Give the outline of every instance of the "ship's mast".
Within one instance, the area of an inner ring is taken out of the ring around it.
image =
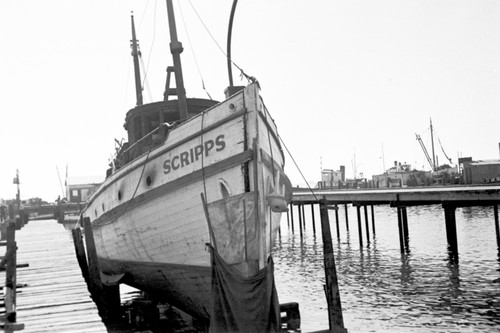
[[[182,69],[181,65],[180,54],[183,50],[182,44],[178,41],[173,7],[171,0],[166,0],[167,9],[170,34],[170,49],[172,54],[174,66],[174,70],[176,83],[176,87],[178,99],[178,104],[180,120],[188,119],[187,108],[187,104],[185,91],[183,81]]]
[[[141,54],[136,37],[135,27],[133,14],[131,15],[132,37],[131,44],[134,67],[135,78],[136,96],[137,101],[136,104],[138,106],[143,105],[142,87],[140,73],[139,61],[139,57]]]
[[[436,158],[434,146],[433,132],[432,119],[430,119],[430,129],[431,137],[432,153],[432,157],[433,165],[432,167],[433,171],[436,171]]]

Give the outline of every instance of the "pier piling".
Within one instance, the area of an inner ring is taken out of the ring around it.
[[[15,238],[16,223],[11,218],[9,222],[5,222],[6,226],[5,235],[6,233],[6,240],[5,244],[6,248],[6,252],[0,264],[0,267],[5,270],[5,277],[4,300],[5,314],[2,318],[1,328],[8,332],[24,329],[24,324],[16,322],[17,318],[17,302],[16,298],[17,278],[17,245]]]
[[[16,323],[16,279],[16,266],[17,262],[16,258],[17,246],[15,239],[15,234],[16,226],[14,222],[9,222],[7,228],[7,248],[5,258],[6,277],[5,284],[5,292],[4,296],[6,317],[7,321],[11,323]]]
[[[102,317],[106,320],[112,322],[120,319],[119,312],[120,314],[120,300],[119,285],[105,285],[102,283],[97,254],[90,219],[86,216],[83,220],[85,239],[87,251],[87,259],[89,275],[89,288],[93,299],[97,306]]]
[[[405,249],[404,240],[403,230],[402,215],[402,207],[397,207],[398,226],[399,235],[400,249],[401,253],[404,253]]]
[[[324,287],[328,306],[328,316],[330,332],[347,332],[344,326],[339,289],[332,243],[327,204],[325,200],[320,201],[320,207],[321,223],[323,243],[324,260],[326,283]]]
[[[458,262],[458,244],[457,240],[456,221],[455,214],[456,206],[448,203],[443,204],[445,216],[446,232],[448,244],[449,254],[450,252],[450,258],[454,262]]]
[[[493,207],[494,212],[495,228],[496,232],[497,246],[500,254],[500,228],[499,221],[498,206],[496,203]]]
[[[372,203],[371,207],[371,211],[372,225],[372,231],[375,236],[375,219],[374,210],[374,206]]]
[[[306,226],[305,211],[305,205],[301,205],[301,208],[302,220],[304,232],[306,230]]]
[[[348,214],[348,204],[346,204],[344,205],[345,209],[345,216],[346,226],[346,230],[349,231],[349,227]]]
[[[363,242],[362,237],[363,239],[362,230],[362,224],[361,220],[360,205],[356,206],[357,215],[358,225],[359,240],[360,246],[361,247],[363,246]]]
[[[405,250],[407,252],[409,252],[409,234],[408,225],[407,208],[408,207],[404,206],[402,208],[401,206],[402,219],[403,231]]]
[[[337,238],[340,239],[340,230],[339,221],[338,206],[339,205],[335,204],[335,216],[336,224]]]
[[[89,284],[89,271],[86,258],[84,245],[83,244],[83,238],[80,227],[72,229],[72,234],[75,251],[77,258],[78,263],[83,277],[87,285]]]
[[[369,245],[370,241],[369,225],[368,218],[367,205],[364,205],[364,214],[365,222],[366,234],[367,242]]]
[[[311,203],[311,211],[312,219],[313,233],[315,236],[316,232],[315,222],[314,207],[314,203]]]
[[[299,225],[300,237],[302,240],[303,236],[303,230],[302,213],[302,208],[301,210],[302,205],[298,205],[297,207],[298,209],[299,221]]]

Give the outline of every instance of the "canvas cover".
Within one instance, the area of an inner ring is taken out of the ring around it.
[[[267,267],[261,270],[254,276],[250,278],[245,278],[234,268],[226,264],[213,248],[211,248],[212,268],[212,301],[210,327],[210,333],[234,333],[279,332],[280,318],[278,297],[274,281],[274,271],[272,257],[269,257]]]
[[[219,254],[224,260],[229,265],[241,263],[250,260],[258,260],[258,246],[256,226],[255,207],[255,196],[254,192],[247,192],[245,193],[225,198],[208,204],[207,208],[210,218],[210,222],[214,237],[215,246]]]

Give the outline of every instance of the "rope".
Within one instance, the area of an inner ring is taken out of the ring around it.
[[[151,92],[147,79],[147,70],[144,65],[143,59],[140,53],[139,52],[139,57],[141,66],[144,72],[144,78],[142,84],[142,90],[144,91],[146,86],[146,90],[148,94],[148,96],[151,102],[153,100],[152,97]]]
[[[276,179],[274,165],[273,148],[272,150],[270,131],[268,127],[266,125],[269,146],[271,158],[271,168],[273,180],[273,191],[276,184]],[[269,251],[271,258],[272,256],[272,251],[271,247],[272,241],[272,210],[270,206],[269,207],[269,223],[270,227],[269,238]],[[262,97],[259,98],[261,99],[264,109],[264,116],[266,120],[267,121],[268,121],[267,116],[267,108]]]
[[[147,162],[148,162],[150,151],[151,153],[152,149],[149,149],[141,171],[141,175],[140,176],[133,194],[131,198],[128,200],[127,205],[123,211],[119,214],[116,216],[114,220],[107,223],[105,224],[110,224],[116,222],[118,218],[122,216],[129,208],[133,199],[134,199],[136,194],[138,190],[138,188],[142,180]],[[77,227],[79,223],[75,224],[75,228]],[[89,207],[84,207],[87,208]]]
[[[204,137],[204,121],[205,111],[203,111],[201,117],[201,132],[200,136],[201,140],[201,144],[203,148],[203,150],[201,158],[201,167],[203,184],[204,198],[205,202],[204,205],[208,202],[206,184],[206,180],[204,164],[204,157],[205,153],[204,148],[205,150],[203,135]],[[215,242],[215,239],[212,239],[212,235],[211,226],[209,225],[210,230],[209,231],[210,243]],[[209,218],[208,214],[208,210],[207,213],[207,219]]]

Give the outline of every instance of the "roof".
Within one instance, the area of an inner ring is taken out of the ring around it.
[[[93,184],[99,184],[103,182],[105,177],[101,176],[80,176],[78,177],[68,177],[66,180],[66,185],[74,185]]]
[[[480,160],[478,161],[474,161],[468,164],[473,165],[500,165],[500,160]]]

